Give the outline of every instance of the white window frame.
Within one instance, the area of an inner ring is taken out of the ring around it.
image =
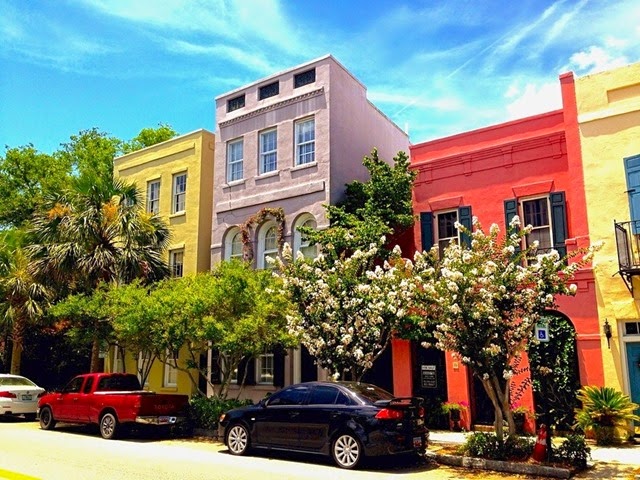
[[[296,221],[293,234],[294,240],[294,252],[296,256],[299,250],[306,258],[315,258],[318,253],[318,245],[310,245],[309,242],[298,229],[298,227],[305,226],[309,226],[317,230],[317,223],[314,217],[310,214],[304,214]],[[314,254],[309,254],[312,250]]]
[[[174,174],[172,184],[172,213],[180,213],[186,211],[186,202],[187,180],[187,172],[181,172],[183,173]],[[184,181],[180,182],[182,178]]]
[[[275,267],[267,262],[266,257],[274,254],[277,256],[279,252],[277,235],[278,227],[274,221],[269,221],[261,226],[258,238],[258,256],[257,269],[271,269]],[[267,235],[271,230],[272,228],[275,229],[275,236],[276,248],[267,248],[266,243],[267,239]]]
[[[184,248],[172,250],[169,253],[169,264],[171,272],[170,272],[172,277],[180,278],[184,276]],[[177,265],[180,265],[179,269],[180,269],[179,275],[176,274]],[[181,262],[177,263],[175,258],[179,256]]]
[[[240,138],[227,142],[227,166],[226,164],[227,171],[227,182],[230,183],[242,180],[244,177],[243,167],[244,151],[244,139]],[[240,146],[240,157],[232,158],[236,153],[237,146]]]
[[[444,249],[453,241],[459,244],[460,240],[459,235],[459,230],[455,229],[455,236],[440,236],[440,224],[439,220],[441,215],[447,215],[453,213],[455,214],[455,218],[454,223],[459,221],[459,214],[457,209],[453,209],[451,210],[446,210],[434,212],[434,241],[438,248],[439,254],[442,258]]]
[[[315,117],[307,117],[307,118],[296,121],[294,130],[295,146],[295,166],[310,164],[315,162]],[[300,138],[303,129],[307,124],[312,124],[313,128],[311,130],[312,134],[312,138]],[[308,151],[304,151],[308,147],[312,147]]]
[[[167,361],[164,365],[163,387],[177,387],[178,378],[178,369],[173,366],[169,364],[169,359],[173,357],[177,362],[178,357],[175,357],[171,351],[168,348],[166,351]]]
[[[159,179],[147,182],[147,196],[146,209],[147,213],[156,214],[156,216],[159,212],[160,196],[160,192],[161,182]],[[154,190],[156,194],[155,199],[153,196]],[[153,188],[157,186],[157,189]]]
[[[277,171],[278,167],[277,152],[277,144],[278,140],[277,135],[277,128],[272,128],[267,130],[266,130],[259,133],[259,175],[261,175],[272,172]],[[272,148],[268,149],[265,149],[264,139],[269,135],[274,135]]]
[[[225,236],[225,250],[224,252],[225,260],[230,260],[236,258],[242,260],[243,258],[243,248],[241,232],[239,228],[235,227],[230,229]],[[240,246],[240,251],[234,254],[234,246]]]
[[[255,378],[256,384],[265,385],[273,385],[275,372],[275,361],[273,353],[265,353],[259,355],[256,357],[255,370],[256,377]]]
[[[551,208],[549,196],[545,196],[526,197],[518,199],[519,207],[518,205],[522,226],[529,225],[525,216],[525,203],[543,200],[546,206],[547,225],[533,226],[532,234],[535,230],[539,232],[547,228],[548,233],[548,246],[545,246],[541,243],[539,243],[538,250],[539,253],[547,253],[554,248],[553,237],[553,228],[551,216]],[[530,244],[529,235],[524,237],[525,247],[526,249]],[[534,256],[537,252],[533,252]]]

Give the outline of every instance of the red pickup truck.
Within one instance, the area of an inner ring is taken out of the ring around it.
[[[173,425],[186,421],[186,411],[188,404],[188,395],[160,394],[143,390],[136,375],[115,373],[93,373],[76,376],[59,392],[49,393],[40,398],[38,405],[38,412],[40,427],[45,430],[53,429],[58,421],[62,422],[88,424],[97,424],[102,438],[113,439],[125,428],[135,423],[157,425]]]

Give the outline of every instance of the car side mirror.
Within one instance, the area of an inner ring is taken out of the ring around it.
[[[258,405],[263,408],[266,408],[267,404],[267,398],[264,398],[259,401]]]

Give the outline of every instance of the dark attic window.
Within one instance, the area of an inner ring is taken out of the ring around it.
[[[295,75],[294,78],[294,89],[308,84],[314,83],[316,79],[316,73],[315,68],[308,70]]]
[[[263,86],[259,88],[259,100],[261,100],[278,95],[279,93],[279,82],[273,82],[273,83]]]
[[[236,110],[245,106],[245,95],[243,94],[241,95],[228,100],[227,107],[227,111],[230,112]]]

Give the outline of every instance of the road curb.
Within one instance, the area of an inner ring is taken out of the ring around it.
[[[567,468],[533,464],[529,463],[524,463],[492,460],[456,455],[441,454],[427,451],[426,458],[441,464],[452,466],[496,471],[508,473],[513,473],[533,475],[542,477],[565,478],[570,478],[575,472],[573,469]]]

